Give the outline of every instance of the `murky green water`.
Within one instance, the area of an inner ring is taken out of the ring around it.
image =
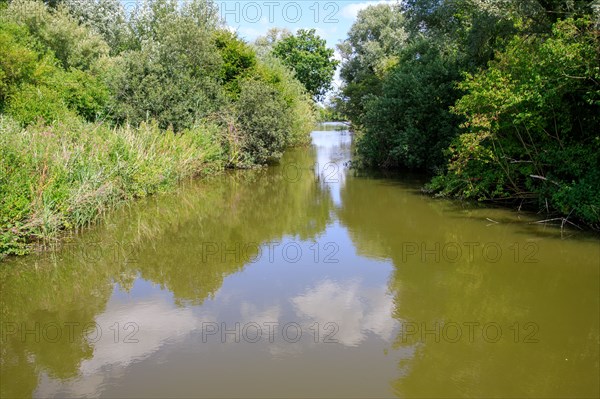
[[[113,213],[105,224],[71,240],[62,250],[1,263],[1,397],[271,397],[467,397],[599,397],[599,298],[600,244],[597,237],[527,223],[536,218],[504,210],[475,208],[419,195],[419,179],[361,176],[344,166],[350,156],[351,134],[329,129],[313,132],[313,147],[289,152],[279,166],[265,170],[240,172],[184,185],[177,194],[146,199]]]

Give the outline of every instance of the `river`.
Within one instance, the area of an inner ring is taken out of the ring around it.
[[[5,261],[0,265],[2,334],[0,372],[2,397],[542,397],[599,397],[600,243],[596,235],[530,223],[544,217],[430,198],[420,193],[420,177],[384,176],[356,172],[346,164],[351,159],[352,134],[336,124],[325,124],[312,133],[313,146],[288,151],[279,165],[259,170],[239,171],[183,184],[176,193],[146,198],[110,213],[101,224],[69,238],[59,249]]]

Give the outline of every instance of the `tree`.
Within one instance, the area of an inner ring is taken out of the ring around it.
[[[442,184],[446,193],[478,199],[511,198],[531,202],[543,209],[557,210],[564,215],[571,215],[590,224],[600,226],[600,114],[600,74],[597,37],[590,20],[567,20],[557,22],[551,34],[540,37],[516,36],[487,68],[474,75],[470,75],[459,85],[467,92],[456,104],[454,111],[467,119],[464,131],[450,149],[451,157],[447,174],[435,182],[434,186]]]
[[[343,111],[352,121],[356,125],[360,125],[364,111],[364,103],[368,96],[379,94],[381,80],[387,70],[397,62],[397,55],[405,43],[407,34],[403,27],[404,18],[396,6],[385,4],[379,4],[360,11],[348,34],[348,38],[338,45],[338,50],[342,57],[343,62],[340,75],[344,83],[341,94],[346,100],[343,106]]]
[[[306,89],[313,97],[317,101],[323,98],[325,93],[332,87],[331,84],[338,62],[333,58],[334,54],[334,50],[326,47],[326,41],[318,36],[315,29],[306,30],[301,28],[295,35],[291,35],[283,38],[276,43],[273,49],[273,53],[277,58],[281,59],[284,64],[294,70],[297,78],[305,87]]]
[[[109,45],[112,53],[116,54],[125,48],[128,37],[125,8],[118,0],[63,0],[61,4],[67,7],[70,13],[78,20],[80,24],[85,24],[92,28],[94,32],[100,33]]]
[[[78,115],[90,121],[102,114],[108,97],[108,91],[98,74],[98,64],[108,53],[108,47],[102,38],[92,32],[85,26],[80,26],[63,8],[50,12],[44,4],[30,1],[15,1],[9,5],[4,15],[0,16],[0,112],[5,112],[21,123],[28,124],[42,119],[49,122]]]
[[[444,152],[458,132],[459,118],[451,113],[449,108],[460,95],[454,84],[460,76],[455,61],[434,43],[424,40],[412,44],[400,56],[398,65],[391,69],[382,81],[380,95],[367,97],[364,107],[362,134],[358,142],[357,151],[365,164],[377,167],[419,169],[432,171],[444,166],[445,162]]]
[[[148,7],[135,18],[134,25],[139,47],[125,52],[119,57],[109,82],[113,98],[115,119],[119,122],[128,121],[135,125],[146,120],[155,119],[161,128],[173,127],[177,131],[191,127],[202,118],[217,110],[224,101],[222,79],[224,73],[222,57],[215,42],[212,20],[205,21],[185,8],[179,9],[171,0],[157,0],[145,3]]]
[[[110,48],[100,35],[90,30],[87,26],[79,24],[77,20],[69,13],[68,9],[61,5],[58,9],[50,11],[43,3],[37,1],[23,0],[16,0],[11,2],[7,8],[6,14],[10,16],[10,20],[26,27],[31,34],[44,47],[52,51],[64,69],[75,68],[86,70],[91,69],[98,60],[107,56]]]
[[[292,34],[287,28],[283,28],[273,27],[275,28],[270,28],[264,36],[260,36],[255,40],[254,45],[258,54],[261,56],[263,56],[271,52],[276,43]]]
[[[397,6],[383,4],[370,7],[360,12],[344,43],[339,47],[345,61],[340,75],[345,82],[343,90],[346,100],[346,113],[363,134],[359,138],[357,149],[365,165],[390,168],[405,168],[437,171],[445,165],[444,151],[458,132],[459,118],[448,109],[460,98],[461,92],[455,88],[463,72],[471,72],[484,65],[493,57],[498,38],[514,34],[513,24],[503,11],[509,8],[505,2],[492,2],[485,0],[459,2],[432,0],[411,0]]]
[[[238,38],[236,34],[224,29],[215,32],[214,36],[215,44],[220,54],[223,61],[220,76],[228,93],[234,97],[239,93],[239,81],[251,73],[256,64],[256,53],[252,47],[242,40]]]

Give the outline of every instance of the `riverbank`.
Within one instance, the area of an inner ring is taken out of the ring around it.
[[[271,51],[271,47],[248,43],[224,27],[211,2],[144,2],[142,13],[130,15],[116,3],[107,11],[92,2],[66,2],[57,6],[37,0],[16,0],[0,4],[0,257],[27,254],[35,242],[46,242],[62,231],[76,229],[94,222],[100,215],[117,204],[171,189],[183,179],[199,175],[212,175],[228,167],[248,168],[266,164],[281,157],[286,148],[306,143],[315,121],[315,103],[305,85],[296,78],[293,65],[286,64]],[[312,33],[310,37],[324,47],[326,43]]]
[[[9,118],[0,115],[0,150],[2,157],[0,164],[0,209],[1,221],[0,259],[7,255],[22,255],[28,253],[35,244],[56,237],[61,231],[81,228],[94,222],[105,212],[120,203],[173,189],[182,179],[197,176],[206,176],[218,173],[224,169],[227,160],[219,138],[219,129],[214,126],[200,126],[178,134],[162,131],[155,125],[142,123],[137,129],[129,126],[115,128],[99,123],[85,123],[75,120],[50,126],[40,125],[23,128]]]
[[[598,10],[584,2],[564,10],[559,2],[519,10],[510,2],[504,3],[492,12],[487,7],[459,2],[436,2],[434,7],[423,0],[401,6],[377,5],[361,11],[342,46],[346,51],[340,74],[344,83],[340,95],[332,101],[337,111],[347,116],[360,131],[356,145],[357,159],[368,167],[403,170],[420,170],[435,176],[427,186],[429,192],[440,196],[491,203],[504,203],[516,209],[528,209],[538,213],[540,218],[566,225],[573,223],[583,228],[600,230],[600,137],[598,45]],[[378,31],[382,25],[394,33],[378,36],[364,33]],[[461,15],[448,25],[448,15]]]

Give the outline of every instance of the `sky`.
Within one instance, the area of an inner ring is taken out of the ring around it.
[[[340,1],[318,0],[215,0],[222,18],[231,29],[237,31],[240,37],[252,43],[256,38],[263,35],[272,27],[286,28],[293,32],[299,29],[306,29],[315,28],[319,36],[327,41],[328,47],[335,49],[336,44],[344,40],[359,11],[371,5],[382,3],[394,3],[394,0],[382,0],[360,1],[344,0]],[[340,87],[339,70],[334,79],[334,88]],[[339,55],[336,51],[336,57],[339,61]]]
[[[346,0],[341,1],[315,0],[298,0],[294,1],[282,0],[217,0],[216,3],[219,8],[222,19],[226,21],[227,25],[234,29],[247,40],[252,41],[272,27],[284,27],[294,31],[298,29],[315,28],[320,36],[326,39],[332,48],[338,41],[344,39],[353,22],[356,18],[358,11],[374,4],[386,2],[386,0],[358,1]]]
[[[359,11],[371,5],[383,3],[394,4],[400,0],[265,0],[213,0],[218,7],[221,18],[232,31],[236,31],[240,37],[251,43],[257,38],[266,34],[269,29],[274,27],[285,28],[295,33],[298,29],[316,29],[318,35],[326,40],[328,47],[335,49],[337,44],[345,39]],[[135,0],[120,0],[129,11],[133,10],[139,2]],[[333,83],[334,91],[342,85],[337,68]],[[336,51],[335,58],[341,60],[340,54]]]

